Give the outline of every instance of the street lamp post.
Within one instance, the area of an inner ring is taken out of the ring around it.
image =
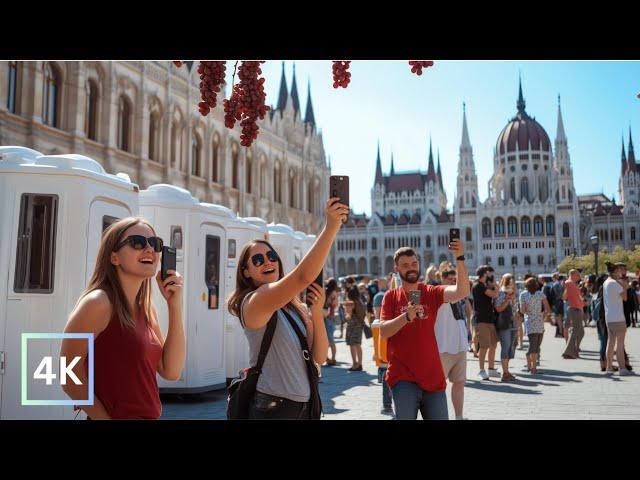
[[[590,237],[591,244],[594,250],[595,258],[595,270],[596,278],[598,275],[598,261],[599,241],[599,237],[596,235],[594,235]]]

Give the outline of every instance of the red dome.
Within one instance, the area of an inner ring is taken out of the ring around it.
[[[507,124],[499,136],[496,147],[498,154],[512,153],[516,151],[516,146],[521,151],[529,149],[529,143],[532,150],[540,150],[550,152],[550,141],[548,135],[542,126],[534,119],[523,112],[519,114]]]

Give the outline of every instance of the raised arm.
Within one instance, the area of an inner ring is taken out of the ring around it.
[[[461,300],[465,298],[469,295],[470,291],[469,281],[467,269],[464,260],[456,260],[456,285],[447,286],[444,291],[443,300],[444,303],[453,303]],[[464,248],[462,242],[458,239],[454,239],[450,245],[450,250],[456,258],[464,254]]]
[[[317,277],[325,263],[336,235],[349,212],[348,207],[338,202],[339,198],[330,198],[325,207],[327,219],[326,224],[311,248],[302,260],[293,270],[278,281],[263,285],[257,289],[246,302],[243,313],[243,317],[247,326],[254,329],[260,328],[267,323],[272,313],[288,304],[296,294],[309,286]]]

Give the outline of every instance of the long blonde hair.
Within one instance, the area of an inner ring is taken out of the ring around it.
[[[499,286],[500,290],[505,290],[509,288],[510,285],[514,290],[512,283],[513,285],[513,275],[508,273],[502,276]]]
[[[138,224],[143,224],[147,226],[156,234],[152,226],[143,217],[127,217],[111,224],[103,233],[93,273],[86,288],[80,297],[76,306],[87,294],[99,289],[105,291],[112,305],[114,314],[118,316],[120,322],[123,327],[135,328],[134,312],[131,312],[117,274],[116,266],[111,263],[111,255],[126,230]],[[136,297],[136,305],[145,313],[147,324],[151,326],[151,279],[149,278],[143,281]]]

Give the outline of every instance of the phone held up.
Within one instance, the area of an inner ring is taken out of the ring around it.
[[[329,191],[330,193],[329,197],[335,197],[339,198],[340,203],[349,206],[349,176],[330,176],[330,186]]]
[[[449,243],[452,244],[450,243],[454,240],[460,240],[460,229],[458,228],[450,228],[449,231]]]
[[[163,246],[162,250],[161,267],[161,280],[165,280],[169,275],[167,270],[176,270],[176,249],[168,246]],[[170,285],[174,284],[174,282],[171,282]]]
[[[420,305],[421,301],[421,291],[419,290],[412,290],[409,292],[410,298],[410,300],[411,304],[416,305]],[[418,313],[418,318],[422,318],[422,314]]]
[[[323,279],[323,271],[322,269],[320,273],[318,276],[314,281],[313,283],[317,284],[320,288],[324,288]],[[309,297],[311,290],[307,288],[306,293],[306,305],[311,306],[309,299]]]

